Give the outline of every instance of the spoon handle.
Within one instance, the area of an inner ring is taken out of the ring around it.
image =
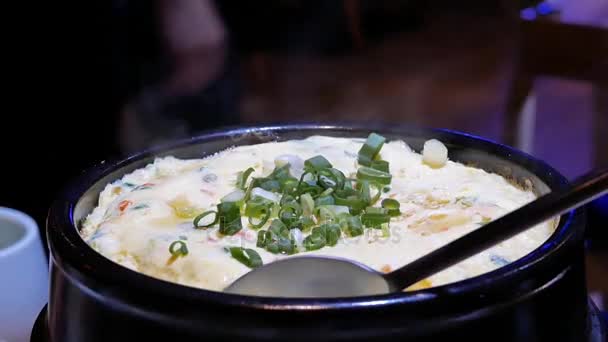
[[[384,276],[395,292],[400,290],[493,246],[553,217],[585,204],[608,192],[608,170],[593,171],[578,178],[565,190],[551,192],[520,208],[499,218],[492,222],[477,229],[416,260]]]

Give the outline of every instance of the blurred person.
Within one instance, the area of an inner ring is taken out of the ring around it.
[[[201,130],[238,122],[238,100],[240,89],[237,64],[230,48],[227,30],[212,0],[157,0],[153,5],[156,32],[150,32],[158,41],[157,61],[143,71],[141,89],[127,103],[121,115],[119,142],[124,155],[167,141],[190,136]]]

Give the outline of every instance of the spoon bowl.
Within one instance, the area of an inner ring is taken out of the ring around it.
[[[341,258],[314,256],[300,256],[280,260],[266,265],[244,275],[226,288],[224,292],[239,294],[245,294],[259,296],[273,296],[306,298],[317,297],[347,297],[386,294],[393,291],[389,282],[384,278],[382,274],[360,263]]]

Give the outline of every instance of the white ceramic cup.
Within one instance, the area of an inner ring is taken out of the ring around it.
[[[31,217],[17,210],[0,207],[0,342],[22,342],[29,341],[32,328],[36,318],[48,299],[48,263],[44,251],[37,225]]]

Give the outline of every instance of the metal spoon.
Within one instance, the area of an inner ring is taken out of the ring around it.
[[[400,291],[404,288],[512,237],[546,220],[583,205],[608,192],[608,169],[601,172],[591,172],[575,180],[568,189],[549,193],[522,207],[497,219],[394,271],[386,274],[381,273],[359,263],[345,259],[315,256],[292,257],[264,265],[242,276],[224,290],[225,292],[258,296],[307,298],[314,297],[348,297],[390,293]]]

